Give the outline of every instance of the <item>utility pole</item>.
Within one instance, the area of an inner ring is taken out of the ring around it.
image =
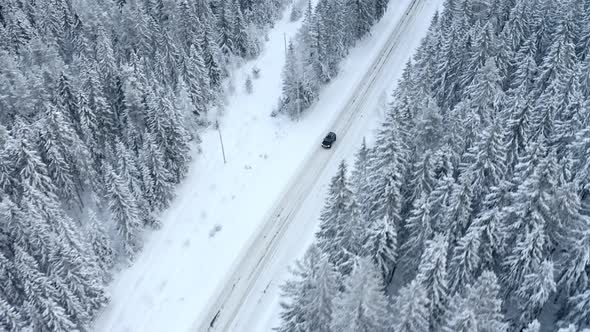
[[[216,125],[218,132],[221,146],[223,158],[224,164],[226,164],[226,158],[224,148],[221,131],[220,128],[217,118],[215,124]]]
[[[302,79],[303,80],[299,81],[298,88],[298,94],[297,98],[298,106],[298,115],[297,120],[300,121],[301,119],[301,114],[302,112],[301,107],[300,103],[301,104],[300,100],[301,98],[301,86],[305,80],[305,70],[303,70],[302,75]]]
[[[284,45],[285,53],[285,57],[287,57],[287,42],[286,33],[284,33]]]
[[[301,93],[301,82],[302,81],[298,80],[298,84],[297,91],[298,91],[297,100],[298,110],[297,121],[300,121],[301,115],[301,107],[300,103]]]

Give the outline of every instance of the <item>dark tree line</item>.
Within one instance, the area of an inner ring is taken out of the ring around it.
[[[303,11],[304,20],[302,27],[293,41],[289,43],[286,61],[283,71],[283,93],[280,99],[278,112],[285,114],[292,118],[296,118],[317,99],[320,87],[328,83],[339,72],[339,63],[347,54],[349,50],[356,42],[369,33],[371,28],[384,14],[388,4],[388,0],[319,0],[315,6],[308,0]],[[300,14],[295,13],[295,18]]]
[[[86,330],[93,316],[108,300],[103,287],[115,262],[131,259],[140,250],[142,230],[159,225],[153,214],[166,207],[172,198],[174,186],[186,175],[192,142],[198,142],[198,127],[207,121],[207,112],[216,102],[221,92],[222,79],[227,76],[227,65],[234,57],[249,58],[259,54],[261,42],[257,37],[279,17],[287,2],[282,0],[109,0],[87,1],[53,0],[4,0],[0,5],[0,331],[59,331]]]
[[[477,0],[446,0],[444,10],[434,17],[425,38],[406,67],[373,148],[363,144],[350,173],[344,163],[332,182],[314,245],[296,268],[294,278],[284,286],[285,296],[280,331],[524,331],[554,330],[575,331],[590,327],[590,201],[589,188],[590,150],[590,2],[582,0]]]

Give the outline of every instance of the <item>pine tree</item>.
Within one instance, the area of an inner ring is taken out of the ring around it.
[[[402,176],[405,172],[404,168],[405,164],[405,152],[400,143],[395,122],[392,120],[393,115],[389,114],[387,119],[378,133],[376,138],[375,147],[372,152],[371,160],[369,169],[370,173],[369,181],[370,183],[369,193],[370,201],[371,220],[377,220],[387,216],[389,222],[396,226],[400,225],[400,214],[402,199],[400,191]]]
[[[389,327],[389,316],[388,303],[382,288],[382,281],[380,275],[376,270],[372,262],[369,258],[361,258],[357,266],[345,282],[344,290],[335,301],[334,306],[333,322],[331,326],[333,331],[348,331],[352,332],[371,331],[387,331]]]
[[[486,126],[492,123],[492,121],[504,97],[501,85],[501,79],[496,65],[493,58],[486,58],[485,63],[478,71],[471,84],[466,89],[468,103],[467,110],[477,119],[477,123]]]
[[[13,156],[15,164],[14,169],[17,173],[16,175],[20,186],[14,189],[16,191],[20,194],[22,194],[26,185],[30,186],[37,189],[42,192],[49,193],[54,193],[56,188],[47,174],[47,168],[41,159],[28,137],[21,137],[14,142],[15,146],[14,156]],[[22,134],[28,136],[30,135],[27,130],[27,134]]]
[[[425,289],[429,300],[429,315],[430,326],[435,329],[439,326],[442,315],[445,310],[447,304],[448,290],[448,280],[446,264],[447,259],[448,241],[446,237],[441,234],[436,234],[432,240],[428,240],[425,244],[426,248],[422,256],[416,279]]]
[[[402,219],[405,219],[409,212],[413,203],[423,195],[421,194],[429,195],[433,188],[436,182],[435,166],[433,162],[438,161],[438,156],[433,156],[432,150],[427,150],[421,157],[415,156],[418,160],[412,162],[412,166],[407,167],[407,175],[405,176],[405,180],[402,186],[402,193],[404,200],[402,207],[401,214]]]
[[[238,14],[233,10],[237,9],[234,6],[235,1],[224,1],[220,8],[220,11],[218,15],[219,40],[218,41],[219,46],[224,55],[228,56],[230,54],[236,52],[235,42],[236,34],[235,36],[236,19],[235,15]]]
[[[304,106],[301,93],[302,88],[299,76],[300,74],[296,58],[295,57],[294,45],[290,41],[288,48],[285,65],[282,74],[282,88],[281,111],[293,118],[299,117],[301,110]]]
[[[388,1],[386,0],[376,0],[375,3],[376,10],[375,11],[375,18],[377,19],[381,19],[384,15],[387,9],[388,5]]]
[[[140,157],[140,162],[145,195],[150,206],[155,210],[165,208],[168,204],[172,197],[172,175],[165,166],[165,161],[163,153],[152,134],[146,132],[144,135],[144,142]]]
[[[472,308],[468,307],[465,302],[457,296],[451,300],[449,311],[446,315],[447,317],[444,322],[442,329],[442,331],[446,332],[465,331],[463,332],[472,331],[477,331],[477,318]]]
[[[553,81],[566,82],[568,77],[570,77],[573,69],[576,57],[575,51],[575,47],[571,38],[571,28],[565,19],[556,32],[551,45],[546,56],[543,60],[540,70],[540,74],[538,79],[538,83],[541,91],[545,90]]]
[[[473,284],[475,277],[477,274],[480,267],[481,258],[479,256],[481,242],[481,229],[475,225],[471,225],[464,236],[459,240],[453,251],[453,253],[449,268],[451,284],[449,288],[452,293],[459,291],[465,285]]]
[[[503,135],[506,142],[506,171],[509,175],[514,169],[519,159],[523,154],[531,131],[530,127],[531,125],[530,120],[532,109],[530,100],[523,88],[523,86],[515,91],[513,96],[509,98],[509,105],[506,114],[510,114],[510,117],[506,124]]]
[[[457,331],[461,330],[468,331],[508,331],[508,325],[504,320],[502,312],[502,302],[499,298],[500,287],[494,273],[490,271],[484,271],[474,284],[466,285],[465,291],[457,293],[455,295],[449,303],[449,308],[445,315],[443,326],[443,331]]]
[[[244,57],[249,57],[253,56],[255,52],[252,48],[252,43],[248,34],[246,30],[246,23],[242,14],[242,11],[239,4],[239,0],[234,0],[233,3],[232,10],[234,13],[233,40],[235,51],[239,56]]]
[[[75,202],[82,206],[81,195],[83,185],[91,175],[90,165],[86,162],[89,158],[89,153],[85,145],[76,133],[72,123],[68,121],[62,109],[56,107],[50,103],[46,105],[44,129],[40,136],[43,142],[42,153],[42,157],[47,165],[48,169],[48,173],[56,187],[58,195],[68,203]]]
[[[356,200],[352,197],[351,201],[347,209],[349,214],[347,223],[340,228],[337,237],[339,250],[335,258],[335,265],[340,272],[344,275],[348,275],[352,269],[354,263],[354,259],[361,254],[363,245],[367,238],[365,226],[365,220],[363,220]],[[390,250],[394,250],[397,248],[390,248]],[[391,243],[390,244],[395,245],[395,243]]]
[[[67,316],[63,307],[56,303],[53,298],[56,294],[56,290],[48,278],[40,272],[37,262],[27,253],[18,247],[15,254],[15,259],[25,298],[23,306],[28,318],[26,323],[31,324],[34,330],[69,331],[74,329],[75,325]]]
[[[368,193],[369,184],[368,180],[369,174],[369,164],[370,150],[367,146],[365,137],[363,140],[361,147],[356,155],[350,178],[351,188],[357,201],[361,212],[362,220],[369,221],[368,198],[369,200]]]
[[[536,47],[535,49],[536,34],[533,34],[529,39],[525,41],[516,54],[515,65],[516,69],[512,76],[511,87],[511,91],[517,91],[520,89],[523,91],[520,96],[524,97],[536,89],[537,77],[539,69],[535,59],[536,57]]]
[[[543,159],[530,175],[524,181],[518,188],[512,199],[512,204],[506,210],[505,222],[507,226],[506,232],[511,233],[505,237],[510,245],[516,236],[522,237],[530,231],[534,229],[541,232],[547,236],[546,240],[551,242],[544,242],[545,249],[553,248],[555,245],[555,238],[556,234],[552,233],[547,234],[546,230],[552,230],[547,227],[555,223],[558,217],[555,213],[553,197],[555,197],[556,181],[555,177],[557,173],[555,157],[551,154]]]
[[[425,289],[420,282],[414,280],[408,285],[404,287],[400,290],[399,295],[395,298],[393,308],[394,313],[393,316],[394,321],[393,326],[395,331],[400,332],[424,332],[429,331],[429,325],[430,315],[429,310],[430,302]]]
[[[220,87],[223,74],[219,57],[220,51],[217,44],[211,21],[205,21],[203,29],[202,43],[203,57],[208,74],[211,90],[216,91]]]
[[[328,260],[324,254],[320,259],[316,270],[313,274],[313,288],[309,294],[310,300],[308,311],[310,316],[307,319],[310,331],[325,331],[329,332],[334,308],[333,302],[336,298],[337,292],[337,287],[339,284],[338,275],[332,264]]]
[[[397,259],[397,231],[385,218],[372,223],[367,233],[367,238],[365,241],[363,248],[363,252],[368,256],[372,258],[375,265],[380,272],[385,283],[387,285],[391,282],[396,265]]]
[[[525,324],[538,316],[543,306],[548,300],[552,294],[556,291],[556,285],[554,279],[554,271],[553,262],[546,260],[544,260],[540,265],[535,267],[533,271],[525,276],[523,283],[517,291],[517,295],[521,298],[520,304],[521,312],[520,318],[521,322]]]
[[[113,218],[116,223],[116,229],[123,242],[123,247],[125,254],[129,257],[133,257],[141,247],[138,238],[141,226],[139,218],[139,212],[134,198],[131,194],[125,181],[113,169],[109,164],[106,164],[104,171],[105,176],[106,192],[108,199],[108,206]]]
[[[435,150],[442,139],[444,128],[443,120],[440,109],[437,105],[434,99],[429,96],[426,96],[426,101],[418,109],[419,114],[416,117],[416,135],[418,136],[413,139],[415,145],[421,150]]]
[[[288,299],[280,303],[281,309],[281,326],[276,330],[281,332],[300,331],[309,331],[309,324],[315,323],[308,321],[310,304],[312,300],[308,294],[313,290],[313,284],[312,275],[321,258],[321,252],[316,246],[312,245],[306,252],[302,261],[296,261],[294,268],[289,270],[294,277],[281,285],[282,297]]]
[[[575,135],[583,126],[584,119],[583,110],[589,105],[585,98],[581,89],[580,82],[582,75],[580,66],[576,66],[576,70],[570,79],[568,90],[565,96],[565,107],[562,106],[561,111],[556,114],[554,140],[552,144],[556,149],[558,157],[563,157],[569,144],[575,140]]]
[[[349,274],[351,270],[352,256],[356,253],[346,250],[350,249],[353,241],[352,236],[357,234],[350,234],[358,231],[358,225],[351,223],[354,221],[351,209],[351,203],[353,202],[352,193],[347,177],[348,177],[346,163],[341,161],[337,175],[333,177],[330,186],[329,193],[329,197],[324,207],[320,220],[320,229],[316,235],[319,249],[330,257],[330,260],[342,274]]]
[[[95,213],[91,210],[89,213],[89,220],[88,237],[92,251],[97,258],[100,270],[104,272],[104,275],[103,279],[107,280],[109,279],[109,275],[108,271],[114,266],[114,255],[111,240],[107,234],[104,226],[98,219]]]
[[[466,291],[467,295],[467,302],[469,307],[473,309],[478,318],[478,330],[483,331],[508,331],[508,325],[505,321],[502,311],[502,301],[500,298],[500,287],[496,275],[490,271],[484,271],[479,277],[472,287],[468,287]]]
[[[454,244],[458,238],[462,237],[469,226],[470,226],[473,213],[473,203],[475,199],[473,191],[474,183],[472,173],[466,172],[461,175],[458,183],[453,186],[453,190],[449,199],[449,204],[444,211],[443,224],[439,226],[436,230],[440,232],[445,231],[450,237],[450,242]]]
[[[408,234],[407,239],[402,245],[401,250],[403,254],[402,259],[404,263],[406,274],[409,275],[409,271],[413,271],[416,266],[415,262],[421,257],[424,250],[425,242],[430,239],[434,234],[432,213],[431,211],[432,207],[426,196],[422,194],[421,198],[414,202],[414,207],[411,212],[408,220],[405,226],[406,231]]]
[[[185,70],[185,78],[192,102],[195,108],[193,111],[196,115],[203,115],[207,110],[207,106],[211,99],[212,98],[209,92],[209,88],[210,84],[205,65],[200,49],[191,44],[189,58],[188,59]]]
[[[491,126],[478,135],[477,139],[472,148],[469,148],[464,158],[470,166],[465,167],[465,173],[469,174],[469,181],[467,185],[471,187],[473,201],[478,202],[488,193],[490,187],[499,185],[506,173],[506,152],[505,143],[502,131],[503,124],[500,120],[496,120]]]
[[[548,241],[547,237],[540,225],[533,225],[533,228],[524,234],[519,234],[517,239],[509,254],[505,258],[503,264],[506,270],[505,279],[506,291],[515,290],[523,283],[526,276],[534,272],[538,265],[540,266],[546,254],[547,243]]]

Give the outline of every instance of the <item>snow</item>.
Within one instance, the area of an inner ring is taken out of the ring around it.
[[[201,134],[203,151],[200,155],[195,148],[189,174],[176,191],[177,197],[161,216],[163,229],[146,234],[144,249],[131,267],[120,272],[110,286],[111,302],[94,322],[95,331],[187,331],[193,328],[196,318],[204,310],[237,257],[256,230],[299,166],[317,146],[342,108],[381,48],[410,0],[392,1],[384,18],[374,28],[371,36],[360,43],[345,61],[338,78],[322,91],[321,98],[300,122],[292,122],[281,117],[269,117],[281,93],[281,71],[284,61],[284,37],[292,37],[302,22],[289,22],[288,13],[270,32],[266,50],[257,60],[248,62],[233,72],[235,93],[229,97],[226,109],[219,121],[227,162],[223,162],[218,130],[210,129]],[[278,286],[287,275],[286,268],[311,242],[329,179],[337,166],[337,161],[326,171],[296,218],[296,230],[276,254],[270,269],[263,276],[274,275],[266,291],[256,289],[255,294],[267,294],[259,300],[253,296],[243,308],[256,309],[256,314],[247,310],[236,319],[240,331],[266,331],[277,324],[278,304]],[[426,30],[433,12],[442,0],[429,0],[419,15],[412,34],[406,36],[396,50],[395,61],[388,66],[378,94],[373,95],[362,119],[354,124],[345,138],[337,143],[343,147],[336,152],[339,158],[351,158],[362,140],[378,123],[389,94],[404,65]],[[245,79],[254,66],[261,69],[260,78],[253,80],[253,94],[247,94],[244,88]],[[250,304],[250,300],[257,302],[256,308]]]

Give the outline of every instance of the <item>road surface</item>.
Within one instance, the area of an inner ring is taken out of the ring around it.
[[[206,312],[198,318],[193,327],[193,331],[228,331],[238,330],[236,319],[245,303],[256,302],[254,291],[267,283],[267,278],[259,278],[272,260],[277,248],[283,243],[292,222],[306,200],[311,194],[318,181],[327,170],[346,156],[346,149],[350,147],[347,141],[358,147],[358,140],[363,134],[362,128],[366,128],[366,112],[375,107],[375,101],[383,92],[385,85],[379,83],[400,73],[411,51],[405,41],[409,34],[424,30],[423,26],[418,27],[417,21],[423,20],[425,5],[438,0],[411,0],[373,64],[358,85],[356,90],[331,127],[339,137],[331,150],[325,150],[319,146],[306,157],[286,188],[281,194],[263,223],[250,240],[247,248],[237,260],[231,271]],[[396,70],[391,70],[390,66],[397,66]],[[414,39],[422,37],[420,32]],[[318,137],[317,141],[321,142],[322,137]]]

